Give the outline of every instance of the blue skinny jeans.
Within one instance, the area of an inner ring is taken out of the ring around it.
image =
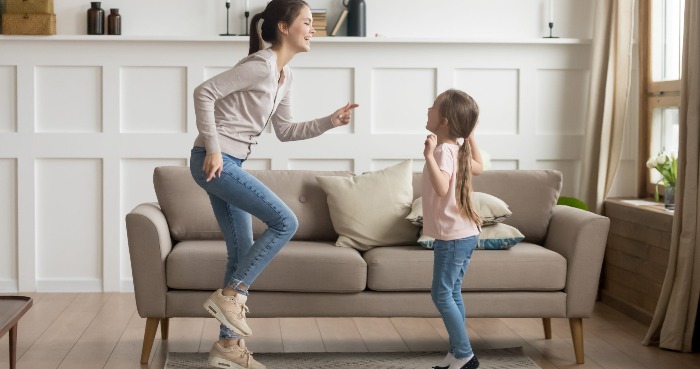
[[[223,168],[221,175],[206,182],[207,175],[202,169],[206,153],[204,148],[195,146],[191,152],[190,169],[195,182],[207,192],[218,223],[223,233],[228,255],[223,287],[235,288],[242,284],[249,287],[272,259],[292,237],[298,228],[298,221],[295,215],[281,199],[261,182],[242,168],[243,160],[222,152]],[[251,215],[261,220],[268,228],[253,242],[252,221]],[[220,339],[237,339],[241,337],[221,324]]]

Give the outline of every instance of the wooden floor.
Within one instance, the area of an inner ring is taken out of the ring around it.
[[[218,323],[213,319],[170,319],[170,339],[161,342],[158,334],[148,365],[140,365],[139,360],[145,321],[136,312],[133,293],[114,293],[46,294],[30,294],[34,299],[34,306],[19,323],[18,354],[18,369],[99,369],[163,368],[167,351],[208,352],[218,335]],[[646,331],[646,327],[602,303],[597,303],[594,317],[584,320],[586,364],[575,365],[568,320],[552,319],[553,339],[544,340],[541,319],[508,319],[468,318],[469,333],[476,354],[480,349],[522,346],[527,355],[544,368],[586,368],[623,369],[644,368],[653,369],[700,368],[700,354],[681,354],[639,344]],[[297,352],[338,351],[361,352],[392,351],[445,351],[447,343],[447,334],[441,319],[407,318],[278,318],[272,319],[248,319],[256,335],[246,341],[253,352]],[[8,338],[6,334],[0,341],[0,369],[9,369]]]

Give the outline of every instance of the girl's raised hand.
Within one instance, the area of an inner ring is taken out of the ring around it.
[[[436,135],[432,134],[429,134],[426,139],[424,143],[424,157],[428,158],[426,157],[432,156],[437,143],[437,139]]]
[[[350,122],[352,115],[352,110],[360,105],[356,104],[347,103],[345,106],[339,109],[332,114],[331,117],[332,122],[335,127],[346,125]]]

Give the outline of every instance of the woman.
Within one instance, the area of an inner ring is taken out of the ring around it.
[[[242,168],[242,164],[249,156],[256,137],[262,133],[268,123],[272,123],[277,137],[283,141],[301,140],[318,136],[331,128],[348,124],[356,104],[348,104],[326,117],[299,123],[292,122],[291,112],[291,92],[292,76],[288,63],[297,53],[310,51],[310,41],[314,33],[310,8],[303,0],[272,0],[263,11],[252,18],[249,54],[228,71],[216,76],[197,87],[194,92],[195,112],[199,134],[192,149],[190,167],[193,178],[208,194],[216,217],[225,238],[228,256],[223,288],[216,291],[203,303],[206,310],[221,322],[219,341],[214,344],[209,357],[210,365],[222,368],[265,369],[263,365],[253,359],[242,338],[253,334],[245,318],[248,288],[276,254],[292,237],[298,226],[296,216],[272,191]],[[253,243],[251,214],[261,220],[269,228]],[[263,41],[270,43],[271,48],[262,48]]]

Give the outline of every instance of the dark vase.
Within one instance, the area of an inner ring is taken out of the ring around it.
[[[91,2],[91,8],[87,12],[87,35],[104,35],[104,10],[100,8],[102,2]]]
[[[366,5],[364,0],[349,0],[346,5],[348,9],[347,24],[347,36],[359,36],[363,37],[366,36]]]
[[[107,21],[108,25],[108,35],[121,35],[121,16],[119,13],[119,9],[114,8],[110,10],[110,14]]]

